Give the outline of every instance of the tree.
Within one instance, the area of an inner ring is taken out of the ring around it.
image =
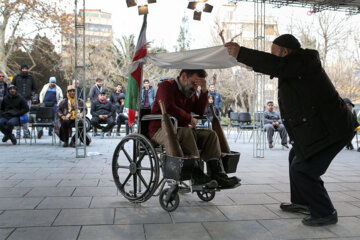
[[[64,8],[59,6],[67,6],[68,0],[19,0],[2,0],[0,6],[0,69],[7,71],[8,61],[13,52],[20,47],[26,49],[31,46],[32,36],[36,33],[42,33],[45,31],[52,32],[67,31],[71,25],[66,23],[69,21],[69,15],[65,13]],[[14,66],[17,68],[20,66]]]
[[[189,29],[188,22],[188,18],[185,14],[182,19],[182,23],[180,27],[180,30],[178,38],[177,37],[178,46],[175,46],[175,51],[184,51],[190,49],[191,36],[190,38],[188,27]]]

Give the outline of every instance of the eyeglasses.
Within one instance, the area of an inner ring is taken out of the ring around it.
[[[75,92],[75,90],[68,90],[68,92]]]
[[[0,74],[0,78],[4,78],[6,76],[1,76]]]

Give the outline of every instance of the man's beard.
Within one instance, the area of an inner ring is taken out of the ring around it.
[[[181,84],[182,93],[184,94],[186,98],[191,98],[195,93],[195,89],[193,88],[189,88],[188,85],[188,80],[186,79],[183,84]]]

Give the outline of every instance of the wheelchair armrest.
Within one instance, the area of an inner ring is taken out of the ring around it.
[[[147,115],[144,115],[141,119],[141,121],[147,121],[156,120],[160,120],[162,119],[162,115],[160,114],[151,114]],[[176,118],[170,115],[169,116],[172,121],[173,121],[174,125],[174,131],[176,134],[178,126],[178,122]]]

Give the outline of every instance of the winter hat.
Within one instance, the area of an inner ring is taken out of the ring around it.
[[[73,85],[69,85],[67,88],[67,91],[74,90],[75,90],[75,87]]]
[[[56,83],[56,78],[54,77],[50,77],[49,79],[49,83],[53,83],[52,82]]]
[[[22,64],[20,68],[20,70],[25,69],[23,68],[29,69],[28,65],[26,64]]]
[[[354,106],[354,105],[349,98],[343,98],[343,99],[345,103],[349,103],[353,108]]]
[[[8,87],[8,90],[12,89],[10,88],[15,88],[16,90],[16,86],[12,84],[11,83]]]
[[[120,93],[119,95],[119,99],[125,99],[125,94],[124,93]]]
[[[273,43],[281,47],[283,47],[291,49],[297,49],[301,48],[301,44],[300,43],[293,35],[289,34],[284,34],[282,35],[281,35],[274,40]]]

